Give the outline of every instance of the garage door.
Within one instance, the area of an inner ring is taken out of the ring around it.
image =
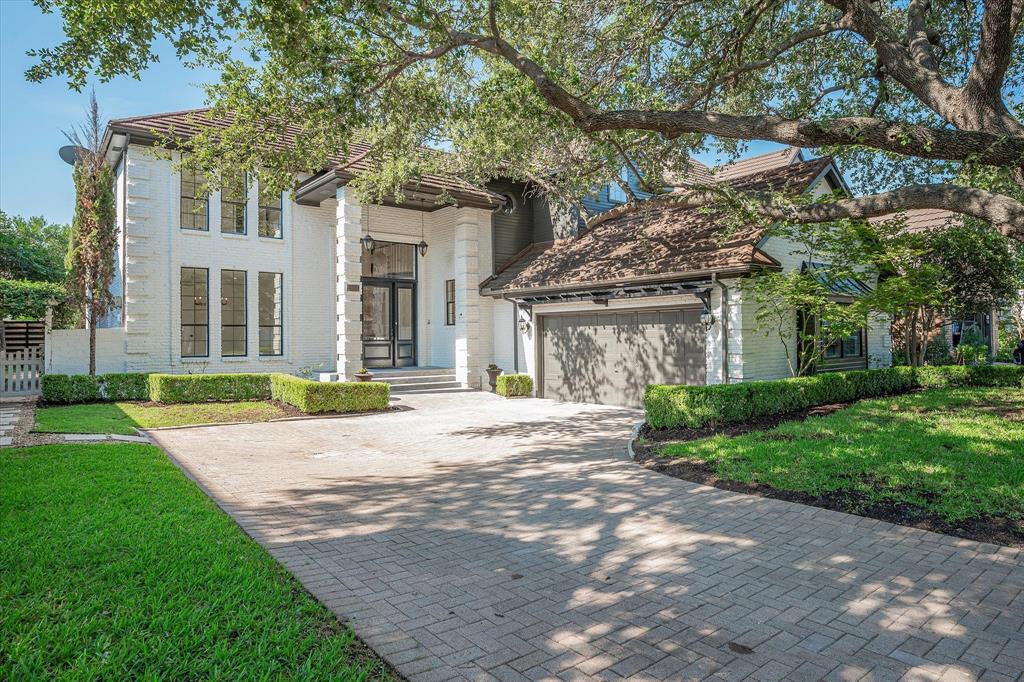
[[[568,401],[640,407],[646,385],[654,383],[705,384],[705,333],[699,318],[701,310],[688,308],[637,312],[610,312],[546,315],[541,318],[542,336],[540,382],[543,397]]]

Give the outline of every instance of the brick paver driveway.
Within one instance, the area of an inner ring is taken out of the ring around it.
[[[862,679],[1015,679],[1024,672],[1024,561],[1022,553],[822,510],[701,487],[641,469],[623,456],[629,426],[641,417],[636,411],[535,400],[506,401],[480,392],[403,398],[414,410],[377,416],[159,431],[155,437],[254,536],[380,653],[411,679],[540,679],[544,678],[637,679]]]

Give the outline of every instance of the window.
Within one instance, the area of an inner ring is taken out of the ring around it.
[[[617,182],[613,181],[609,185],[609,200],[615,202],[619,202],[623,203],[627,201],[627,197],[625,192]],[[620,180],[628,184],[629,180],[629,174],[627,169],[621,169],[619,176]]]
[[[226,179],[221,189],[221,233],[245,235],[246,229],[247,176],[243,173]]]
[[[182,229],[205,231],[209,230],[209,200],[205,188],[205,178],[201,172],[183,167],[181,170],[180,225]]]
[[[265,192],[261,185],[259,193],[259,214],[258,236],[281,239],[282,235],[282,193],[273,193]]]
[[[202,268],[182,267],[180,271],[181,323],[181,357],[207,357],[209,353],[208,269]]]
[[[445,322],[446,326],[451,326],[455,324],[455,280],[445,280]]]
[[[836,342],[825,348],[823,356],[826,360],[846,358],[854,358],[863,356],[863,330],[858,330],[857,332],[841,340]],[[826,321],[821,324],[826,327]]]
[[[361,257],[361,272],[363,277],[380,277],[406,279],[414,279],[416,275],[416,246],[411,244],[377,241],[371,253],[363,249]]]
[[[245,356],[247,352],[246,305],[246,272],[234,270],[221,270],[221,334],[222,356],[227,357]]]
[[[258,276],[259,322],[259,354],[265,356],[279,356],[283,354],[283,292],[282,287],[283,275],[279,273],[260,272]]]

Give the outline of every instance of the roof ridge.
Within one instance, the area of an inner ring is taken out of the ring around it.
[[[108,124],[136,122],[140,120],[147,119],[158,118],[211,111],[213,107],[201,107],[175,111],[155,113],[115,119],[111,119]]]

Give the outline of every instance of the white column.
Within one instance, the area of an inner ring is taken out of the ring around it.
[[[455,355],[455,377],[464,387],[481,388],[481,373],[486,365],[482,355],[481,342],[479,293],[480,271],[479,242],[481,226],[477,210],[463,208],[458,210],[455,219],[454,250],[454,273],[456,294]]]
[[[351,188],[339,187],[336,192],[337,203],[336,214],[336,311],[337,371],[339,381],[353,380],[353,375],[362,366],[361,321],[361,289],[360,285],[361,269],[361,248],[360,239],[362,235],[361,215],[362,209]]]

